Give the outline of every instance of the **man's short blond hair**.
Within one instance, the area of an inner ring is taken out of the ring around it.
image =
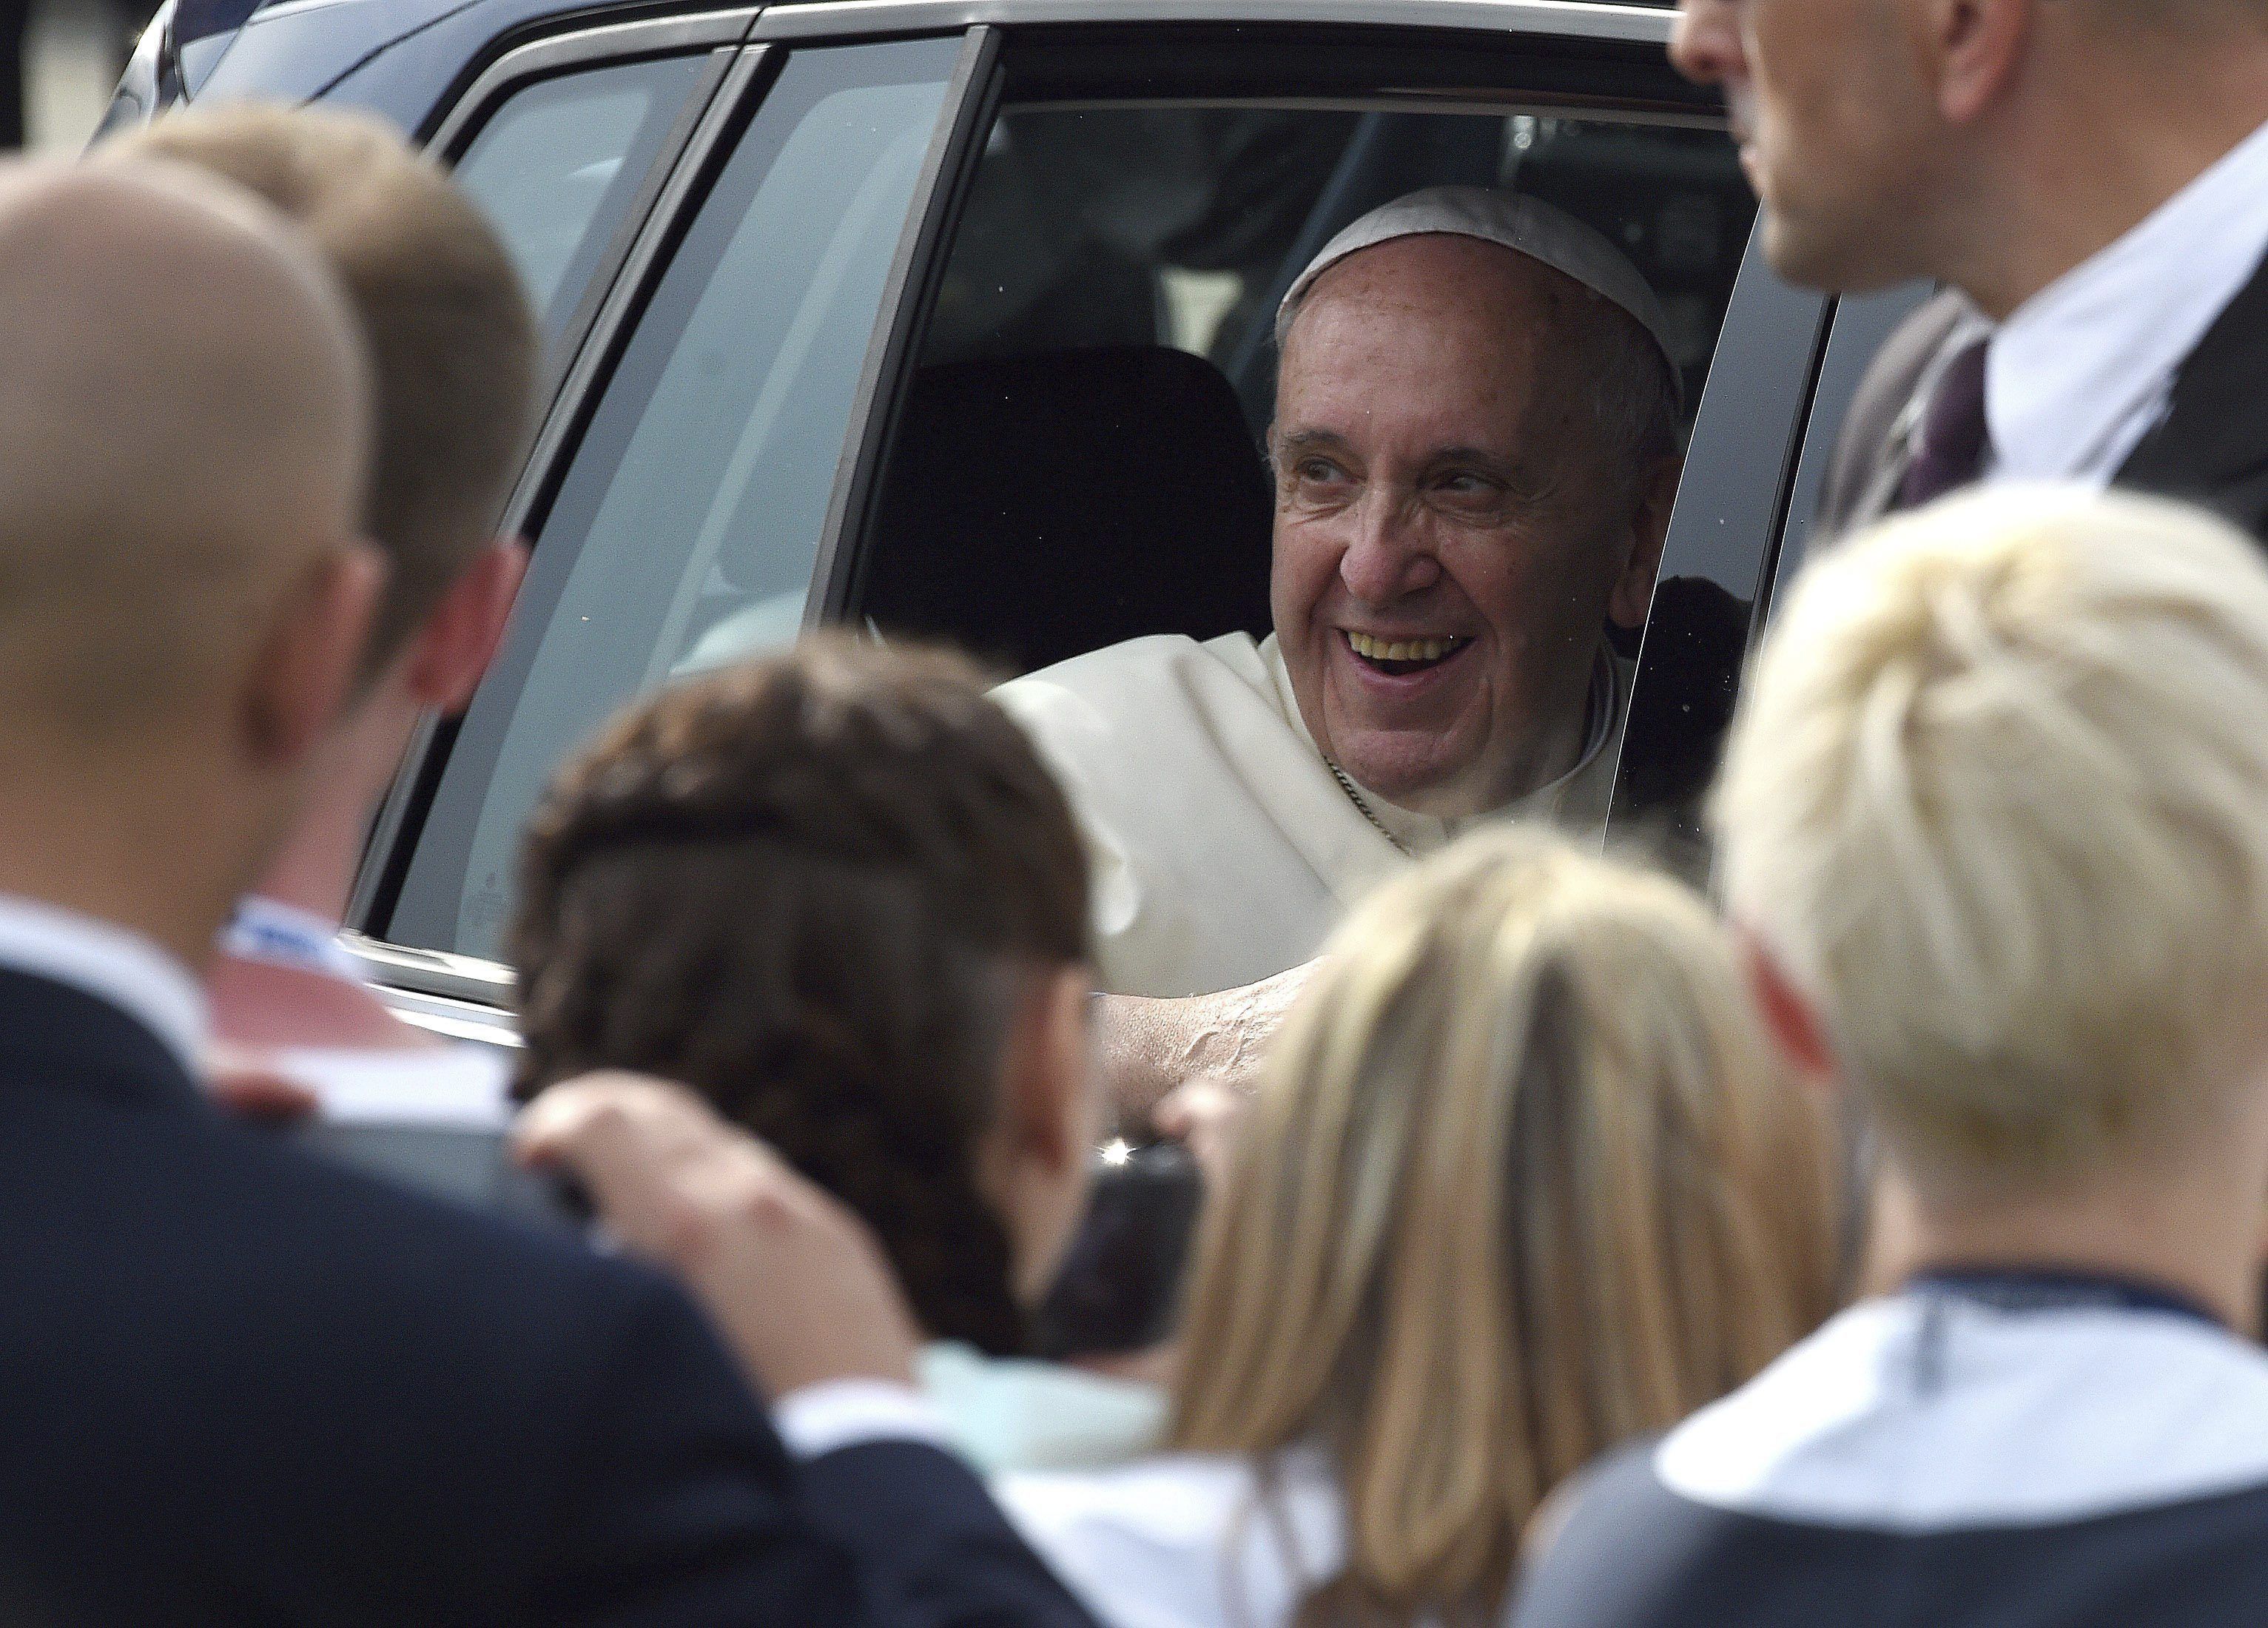
[[[298,226],[334,269],[360,317],[374,378],[379,430],[368,499],[367,527],[391,563],[387,588],[372,631],[371,666],[390,660],[493,534],[509,483],[521,463],[532,414],[538,341],[527,298],[504,243],[484,216],[437,166],[412,151],[394,128],[369,115],[336,110],[239,104],[178,112],[105,144],[105,153],[164,158],[214,171],[261,196]]]
[[[2164,501],[2036,486],[1972,495],[1893,522],[1814,565],[1766,641],[1732,739],[1713,809],[1728,901],[1818,1006],[1843,1070],[1913,1175],[1945,1186],[2057,1182],[2142,1153],[2154,1157],[2191,1144],[2215,1108],[2212,1086],[2268,1017],[2268,571],[2251,541],[2207,514]]]

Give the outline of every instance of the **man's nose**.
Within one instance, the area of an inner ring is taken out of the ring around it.
[[[1357,514],[1358,533],[1341,559],[1339,573],[1348,592],[1359,602],[1373,606],[1386,606],[1432,586],[1442,576],[1440,563],[1410,516],[1383,494],[1374,490]]]
[[[1745,68],[1734,0],[1681,0],[1668,51],[1672,63],[1685,77],[1700,85],[1720,85],[1743,72]]]

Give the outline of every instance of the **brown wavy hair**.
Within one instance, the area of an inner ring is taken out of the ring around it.
[[[879,1235],[927,1332],[1003,1355],[1025,1349],[1026,1322],[1013,1295],[1007,1232],[976,1186],[976,1151],[995,1119],[1004,1039],[1027,979],[1087,960],[1087,861],[1066,799],[972,666],[944,652],[880,649],[828,636],[666,691],[628,711],[552,783],[528,829],[511,947],[521,979],[522,1093],[597,1067],[636,1069],[686,1082],[857,1211]]]

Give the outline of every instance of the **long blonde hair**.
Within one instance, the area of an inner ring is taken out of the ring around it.
[[[1822,1111],[1782,1075],[1749,1008],[1727,941],[1701,903],[1675,883],[1610,866],[1549,838],[1498,830],[1466,839],[1375,895],[1343,928],[1278,1042],[1227,1183],[1202,1230],[1170,1440],[1181,1450],[1268,1456],[1302,1441],[1325,1450],[1345,1496],[1345,1569],[1314,1584],[1297,1620],[1308,1624],[1487,1621],[1500,1615],[1522,1529],[1554,1484],[1606,1448],[1669,1424],[1740,1383],[1831,1311],[1836,1283],[1835,1145]]]

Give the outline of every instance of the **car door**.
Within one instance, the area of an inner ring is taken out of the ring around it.
[[[674,675],[779,644],[820,621],[893,629],[904,616],[902,535],[891,530],[894,472],[922,453],[921,386],[939,370],[1116,348],[1172,354],[1222,379],[1221,446],[1263,424],[1273,366],[1263,319],[1300,260],[1381,192],[1432,180],[1498,180],[1515,173],[1619,239],[1676,299],[1690,415],[1689,464],[1639,662],[1616,815],[1633,828],[1675,816],[1705,762],[1786,519],[1826,305],[1779,285],[1756,260],[1719,109],[1667,70],[1665,13],[1520,0],[1258,0],[1107,4],[1095,0],[824,0],[759,13],[743,45],[710,46],[639,117],[616,107],[611,152],[573,152],[542,134],[569,98],[557,64],[523,84],[486,79],[442,128],[468,182],[515,231],[559,357],[558,391],[509,518],[535,543],[534,564],[504,652],[466,717],[422,740],[379,823],[352,918],[373,970],[430,1017],[479,1025],[510,999],[504,966],[516,836],[547,775],[615,705]],[[973,552],[960,567],[950,636],[996,655],[1145,630],[1111,617],[1130,561],[1083,555],[1045,609],[1061,624],[1041,646],[1017,583]],[[1202,555],[1171,601],[1126,614],[1210,625],[1251,615],[1249,549],[1216,579]],[[526,186],[527,156],[556,153],[574,184]]]

